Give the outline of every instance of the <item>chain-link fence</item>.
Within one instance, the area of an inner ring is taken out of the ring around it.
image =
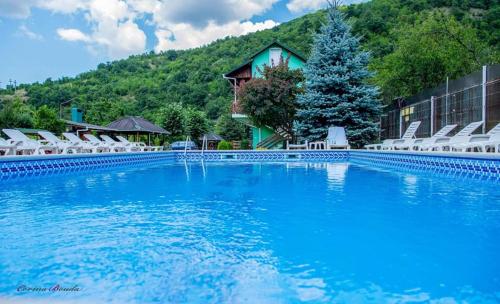
[[[460,79],[448,82],[435,88],[426,90],[404,101],[399,101],[399,103],[381,117],[381,139],[392,138],[399,138],[413,121],[421,121],[421,125],[417,131],[416,137],[430,137],[443,127],[450,124],[458,124],[450,135],[454,134],[471,122],[484,121],[484,128],[477,131],[479,133],[488,131],[500,122],[500,65],[486,66],[482,71],[475,72]]]

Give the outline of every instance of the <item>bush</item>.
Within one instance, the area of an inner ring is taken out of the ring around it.
[[[192,108],[188,108],[185,112],[185,121],[186,131],[188,135],[190,135],[192,140],[195,141],[199,139],[204,134],[209,130],[209,121],[207,118],[205,113]]]
[[[58,134],[60,134],[65,131],[66,125],[63,121],[58,118],[58,114],[54,109],[50,108],[46,105],[43,105],[35,111],[34,116],[34,127],[40,129],[46,130]]]
[[[180,136],[184,134],[185,128],[184,110],[181,104],[174,103],[168,104],[158,112],[156,122],[169,132],[171,137],[175,137]]]
[[[241,148],[242,150],[246,150],[250,149],[250,144],[249,140],[245,139],[244,138],[241,142]]]
[[[226,140],[240,140],[246,136],[246,126],[242,123],[239,122],[232,118],[230,114],[223,114],[217,121],[216,128],[216,132],[222,136]]]
[[[232,150],[233,147],[232,147],[231,143],[230,143],[226,141],[223,140],[219,142],[217,146],[217,150]]]
[[[19,98],[15,98],[14,100],[10,101],[6,101],[0,104],[1,109],[0,112],[0,129],[5,128],[33,128],[33,112],[31,108],[27,105]]]

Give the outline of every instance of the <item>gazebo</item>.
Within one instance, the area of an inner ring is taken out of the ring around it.
[[[212,133],[207,133],[200,137],[199,140],[203,143],[204,140],[206,140],[207,144],[207,149],[210,150],[217,150],[217,146],[219,142],[223,140],[224,139],[220,136],[216,134]]]
[[[136,141],[139,141],[139,136],[148,134],[148,144],[150,144],[150,134],[159,135],[167,135],[170,133],[162,128],[141,117],[133,116],[127,116],[113,122],[108,125],[107,127],[115,130],[119,133],[136,136]]]

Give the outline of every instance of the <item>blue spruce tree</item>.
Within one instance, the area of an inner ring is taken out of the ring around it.
[[[323,140],[327,135],[328,127],[333,126],[345,127],[350,144],[355,147],[360,147],[376,139],[378,132],[378,120],[381,109],[377,88],[367,84],[366,79],[372,76],[367,68],[370,53],[359,51],[359,39],[351,34],[351,27],[345,22],[343,14],[338,10],[338,2],[334,1],[329,7],[327,17],[327,23],[323,25],[320,31],[315,38],[313,48],[304,70],[306,81],[306,89],[304,94],[298,97],[299,108],[296,118],[296,131],[302,137],[310,141]]]

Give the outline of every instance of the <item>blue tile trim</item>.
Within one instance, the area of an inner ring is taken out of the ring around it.
[[[198,151],[191,151],[186,153],[180,152],[177,153],[177,160],[198,161],[202,159],[206,161],[246,161],[244,162],[253,161],[309,161],[320,160],[324,161],[339,160],[348,160],[350,154],[346,151],[320,151],[322,150],[314,151],[254,151],[251,150],[247,151],[208,151],[203,154]]]
[[[200,151],[185,152],[164,152],[82,155],[52,156],[0,158],[0,180],[28,177],[35,177],[43,175],[102,169],[128,165],[145,165],[158,162],[195,161],[203,160],[208,161],[248,162],[285,161],[349,161],[361,163],[372,166],[383,166],[398,169],[404,168],[446,173],[457,173],[461,175],[486,177],[500,180],[500,158],[490,157],[461,157],[437,155],[423,155],[408,153],[398,153],[336,150],[336,151],[300,151],[207,151],[202,154]]]
[[[390,153],[378,152],[374,153],[350,151],[350,160],[353,162],[359,162],[372,165],[399,168],[414,169],[437,172],[444,173],[456,173],[464,175],[484,177],[500,179],[500,159],[489,158],[461,157],[435,155],[426,155]]]
[[[112,154],[65,156],[43,157],[17,157],[13,159],[0,159],[0,180],[15,179],[20,178],[58,174],[72,172],[111,168],[120,166],[131,165],[141,165],[159,162],[175,162],[176,154],[171,152],[157,152],[155,153],[142,153]]]

